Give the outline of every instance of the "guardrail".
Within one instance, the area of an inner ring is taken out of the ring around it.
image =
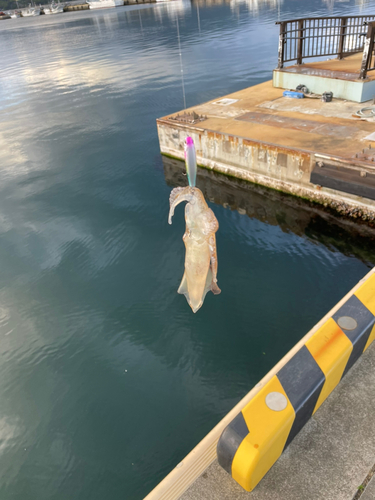
[[[285,62],[296,61],[296,64],[302,64],[303,59],[317,57],[337,55],[339,59],[351,54],[363,52],[366,46],[368,34],[366,35],[366,24],[370,25],[370,21],[375,19],[375,15],[369,15],[365,16],[353,16],[310,18],[276,22],[280,25],[278,60],[278,69],[283,68]],[[367,66],[367,70],[374,69]]]
[[[290,443],[339,383],[343,377],[375,339],[375,275],[373,269],[351,293],[342,300],[338,307],[333,309],[315,331],[304,340],[298,351],[293,353],[267,382],[260,389],[241,410],[224,430],[218,442],[217,450],[219,463],[245,490],[250,491],[254,488],[273,465]]]

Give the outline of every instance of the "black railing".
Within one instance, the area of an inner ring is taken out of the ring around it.
[[[277,22],[280,26],[278,65],[279,69],[283,68],[285,62],[296,61],[296,64],[302,64],[303,59],[316,57],[337,55],[339,59],[351,54],[362,52],[367,41],[366,34],[367,29],[365,25],[370,23],[371,20],[375,20],[375,15],[371,16],[355,16],[311,18]]]

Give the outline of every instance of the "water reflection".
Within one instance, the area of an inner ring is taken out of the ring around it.
[[[164,4],[166,5],[161,6],[157,6],[155,12],[159,19],[162,19],[165,14],[171,19],[175,19],[177,14],[179,17],[187,15],[191,10],[191,2],[188,0],[172,0],[174,1],[169,1]]]
[[[200,168],[198,169],[197,184],[208,200],[231,210],[235,210],[241,214],[268,224],[280,227],[283,232],[295,234],[323,244],[328,248],[336,250],[348,256],[355,256],[367,264],[375,266],[375,257],[373,249],[375,242],[375,229],[370,228],[364,224],[362,225],[345,218],[339,218],[326,210],[306,201],[272,190],[237,179],[224,176],[215,172]],[[167,184],[173,187],[187,185],[184,162],[163,156],[164,173]]]
[[[359,7],[360,9],[360,11],[364,8],[371,6],[371,0],[355,0],[355,5]],[[346,0],[342,0],[340,1],[344,1]],[[337,0],[339,1],[341,0]]]
[[[327,6],[328,10],[330,13],[333,12],[335,5],[337,6],[337,4],[347,4],[351,1],[349,0],[323,0],[324,2]],[[366,0],[357,0],[357,5],[365,4],[363,3],[366,2]]]
[[[230,5],[232,10],[237,8],[243,5],[251,12],[255,15],[257,15],[260,9],[264,9],[273,10],[280,9],[280,8],[284,0],[230,0]]]

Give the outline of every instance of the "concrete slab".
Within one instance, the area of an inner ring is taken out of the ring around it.
[[[353,159],[358,152],[364,147],[363,141],[374,129],[374,119],[367,121],[353,117],[353,113],[348,112],[348,106],[341,107],[342,100],[335,100],[331,103],[312,104],[310,99],[295,100],[282,97],[283,90],[273,87],[272,80],[234,93],[223,97],[234,100],[233,104],[225,105],[215,104],[219,99],[195,106],[185,111],[207,117],[204,121],[188,126],[188,128],[237,136],[255,141],[271,143],[282,147],[295,148],[299,150],[341,157],[347,159]],[[280,107],[274,109],[270,108],[269,114],[279,117],[306,120],[306,109],[310,110],[309,120],[315,121],[317,126],[322,125],[350,126],[350,135],[329,136],[325,133],[316,129],[312,132],[300,130],[296,134],[292,127],[281,127],[276,123],[262,123],[239,120],[242,115],[250,112],[254,113],[261,112],[265,104],[277,100],[288,102],[293,101],[291,108],[287,109]],[[171,126],[178,126],[182,124],[177,118],[178,112],[158,120],[159,128],[167,122]],[[359,110],[363,105],[355,105],[351,104],[350,111]],[[329,108],[336,110],[330,113]],[[316,107],[311,113],[312,106]]]
[[[358,489],[374,465],[375,461],[375,348],[373,344],[362,356],[327,400],[306,425],[284,453],[259,484],[251,493],[246,492],[214,461],[186,492],[179,498],[183,500],[300,500],[304,498],[311,500],[352,500]],[[372,480],[362,494],[361,500],[375,500],[375,484]]]
[[[375,498],[375,478],[373,477],[368,484],[365,489],[364,492],[359,498],[361,498],[361,500],[374,500]]]
[[[334,99],[329,105],[316,98],[306,98],[303,102],[303,106],[301,106],[297,99],[288,99],[281,97],[280,98],[264,102],[258,106],[260,108],[271,109],[275,111],[296,112],[306,115],[319,115],[334,118],[338,116],[347,120],[353,121],[366,120],[374,124],[374,116],[365,117],[359,118],[356,114],[358,110],[364,107],[368,107],[373,106],[373,100],[360,105],[355,102],[338,99]]]
[[[348,105],[342,100],[335,99],[330,103],[309,99],[293,99],[283,98],[283,89],[273,88],[272,80],[158,119],[157,124],[161,153],[176,158],[184,159],[184,142],[188,134],[192,137],[196,146],[198,164],[221,173],[295,195],[326,206],[345,216],[357,218],[358,209],[362,219],[370,224],[375,223],[375,200],[365,192],[352,190],[353,180],[344,184],[313,183],[310,176],[316,166],[324,166],[325,162],[339,169],[353,169],[354,176],[364,177],[375,172],[375,150],[368,139],[374,131],[374,117],[363,119],[354,116],[356,110],[362,108],[364,104]]]

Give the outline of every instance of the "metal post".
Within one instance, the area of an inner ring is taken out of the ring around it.
[[[344,48],[345,44],[344,45],[345,40],[347,23],[347,19],[348,18],[345,17],[341,18],[340,31],[340,35],[338,53],[338,59],[342,59],[343,57]]]
[[[298,65],[302,64],[302,60],[303,42],[304,32],[303,28],[304,24],[304,20],[303,19],[298,21],[298,35],[297,54],[297,65]]]
[[[286,23],[284,22],[280,22],[279,47],[278,45],[278,69],[284,68],[283,67],[284,60],[285,40],[285,27]]]
[[[367,75],[367,72],[371,64],[372,54],[374,46],[374,42],[375,24],[374,22],[368,22],[368,28],[364,45],[362,61],[360,73],[360,79],[365,79]]]

